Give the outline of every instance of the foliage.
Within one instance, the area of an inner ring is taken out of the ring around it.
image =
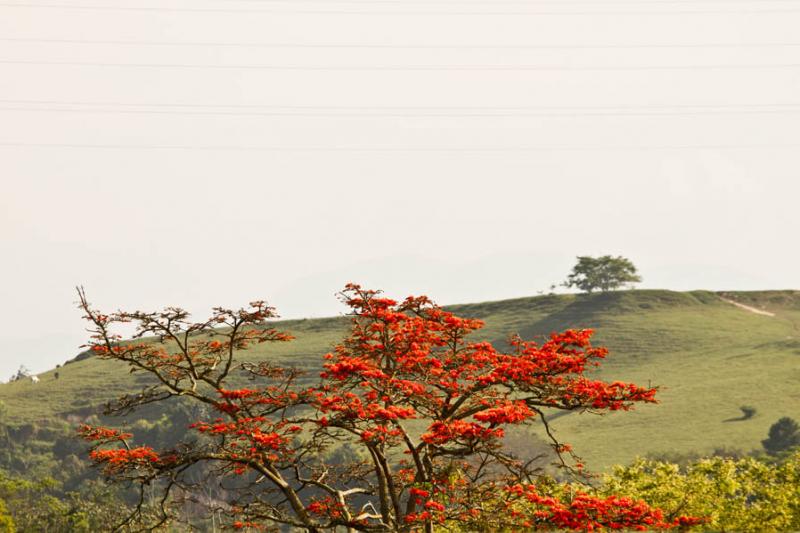
[[[241,310],[217,308],[208,320],[192,323],[185,311],[171,307],[159,313],[123,312],[107,315],[92,310],[81,291],[81,306],[92,325],[91,349],[101,358],[122,362],[157,378],[157,383],[136,395],[126,395],[109,407],[111,412],[129,413],[139,407],[183,396],[213,411],[190,425],[194,438],[160,451],[123,430],[85,425],[81,437],[93,443],[90,457],[112,479],[161,488],[163,503],[173,494],[190,495],[224,478],[226,502],[214,505],[227,513],[234,529],[282,524],[315,532],[345,527],[354,531],[432,531],[435,524],[450,520],[466,526],[491,523],[491,527],[620,528],[653,526],[667,528],[694,522],[692,518],[678,517],[665,521],[659,511],[632,499],[575,492],[562,498],[540,490],[537,470],[527,458],[513,456],[502,446],[506,428],[541,421],[552,438],[542,409],[597,412],[627,410],[636,402],[654,402],[656,390],[618,381],[608,382],[588,378],[585,373],[606,356],[608,350],[590,345],[591,330],[567,330],[540,344],[514,337],[506,353],[487,342],[469,342],[466,337],[483,326],[480,320],[459,317],[438,307],[426,297],[409,297],[400,303],[350,284],[342,295],[353,314],[350,334],[326,356],[320,383],[313,387],[300,383],[300,371],[263,361],[257,364],[238,361],[236,354],[254,344],[289,341],[292,337],[269,326],[275,311],[260,300]],[[580,471],[583,466],[568,446],[551,439],[563,467]],[[124,343],[112,330],[114,325],[131,322],[138,326],[134,341]],[[347,445],[348,463],[326,462],[328,452]],[[166,505],[156,525],[175,519]],[[495,502],[515,512],[500,513],[486,502]],[[155,334],[156,342],[135,341]],[[143,519],[139,508],[128,519]],[[252,382],[242,387],[241,377]]]
[[[113,492],[90,482],[82,494],[75,492],[64,493],[60,484],[52,478],[44,478],[31,480],[8,476],[0,470],[0,532],[8,531],[26,531],[75,532],[89,533],[108,529],[109,521],[121,520],[124,506]]]
[[[769,431],[768,438],[761,442],[766,451],[771,454],[776,454],[783,452],[800,445],[800,426],[794,419],[787,417],[783,417],[770,427]]]
[[[84,453],[86,446],[74,440],[74,430],[65,422],[42,425],[27,424],[20,427],[11,427],[5,424],[3,406],[0,402],[0,533],[11,531],[88,532],[106,530],[110,520],[121,520],[127,505],[121,492],[98,483],[93,472],[75,454]]]
[[[0,498],[0,533],[16,533],[16,527],[14,523],[13,518],[9,512],[7,507],[4,501]]]
[[[669,520],[661,510],[650,506],[641,499],[615,495],[607,495],[580,484],[559,484],[550,479],[542,478],[540,485],[513,486],[508,489],[512,496],[487,494],[482,506],[483,512],[470,522],[450,520],[440,530],[469,532],[480,531],[516,532],[521,527],[527,530],[551,529],[566,530],[584,530],[588,531],[608,529],[639,530],[667,529],[677,526],[684,530],[704,523],[704,519],[679,515]]]
[[[723,447],[721,448],[716,448],[710,453],[691,452],[687,453],[669,452],[664,452],[646,455],[644,459],[654,462],[670,463],[678,466],[681,472],[685,472],[690,466],[704,459],[715,458],[738,460],[748,457],[753,457],[753,453],[748,453],[740,449]]]
[[[582,291],[591,292],[598,290],[605,292],[616,289],[627,283],[641,282],[641,277],[637,274],[637,270],[631,261],[621,256],[613,257],[609,255],[599,257],[579,256],[578,261],[564,284],[567,287],[575,287]]]
[[[800,454],[796,453],[782,463],[773,464],[751,458],[729,459],[718,457],[702,460],[690,465],[683,472],[677,464],[648,460],[639,460],[627,467],[616,467],[612,475],[606,476],[603,491],[610,494],[618,494],[640,499],[663,510],[667,519],[683,514],[707,517],[706,528],[713,531],[792,531],[800,529]]]

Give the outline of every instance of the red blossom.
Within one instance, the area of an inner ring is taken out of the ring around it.
[[[107,472],[112,472],[119,471],[140,466],[147,466],[160,462],[160,457],[152,448],[145,446],[128,449],[98,449],[90,451],[90,458],[98,464],[104,465]]]
[[[422,498],[426,498],[430,496],[430,492],[426,490],[417,488],[411,488],[409,492],[411,496],[416,497]]]
[[[132,433],[124,433],[115,429],[100,427],[95,427],[84,424],[79,427],[78,433],[81,438],[88,441],[103,441],[105,442],[117,440],[125,440],[132,437]]]
[[[500,406],[484,410],[479,412],[474,415],[475,419],[492,425],[507,424],[513,424],[521,422],[531,417],[535,414],[523,401],[506,401]]]
[[[338,519],[344,517],[344,509],[340,503],[330,497],[325,497],[323,498],[315,499],[305,508],[309,513],[320,516],[323,516],[334,519]]]
[[[578,492],[568,500],[563,500],[540,493],[533,484],[517,484],[505,488],[512,501],[527,501],[527,505],[514,507],[514,514],[518,520],[526,520],[532,523],[542,523],[562,529],[581,530],[607,529],[628,530],[668,529],[678,526],[700,524],[701,520],[697,518],[681,516],[672,521],[666,520],[661,510],[652,508],[642,501],[619,496],[599,497]]]
[[[433,500],[430,500],[425,503],[424,507],[427,509],[442,512],[445,510],[445,506],[442,504],[438,502]]]
[[[223,398],[228,399],[239,399],[251,397],[259,394],[259,392],[255,390],[248,389],[228,390],[222,389],[218,392]]]
[[[339,528],[403,530],[429,529],[436,523],[454,520],[454,528],[539,529],[627,529],[687,527],[699,523],[694,516],[667,521],[661,512],[635,500],[570,492],[564,497],[551,496],[520,480],[535,479],[527,463],[511,461],[501,455],[505,426],[533,424],[543,409],[614,411],[630,409],[634,404],[655,402],[656,389],[617,381],[589,379],[587,373],[609,355],[607,349],[591,345],[592,329],[555,332],[541,344],[512,337],[510,350],[502,350],[487,342],[470,342],[469,335],[483,327],[482,321],[443,310],[425,296],[394,300],[352,284],[342,294],[353,315],[351,333],[323,357],[320,384],[311,390],[293,381],[298,372],[266,363],[254,364],[234,362],[233,353],[257,343],[288,340],[292,337],[267,327],[266,320],[276,315],[264,302],[254,302],[250,308],[236,311],[217,309],[208,321],[186,326],[186,343],[169,336],[186,324],[186,313],[175,308],[162,313],[94,314],[81,294],[82,306],[94,325],[92,348],[100,357],[123,361],[156,374],[172,394],[197,399],[217,413],[189,426],[202,435],[198,444],[160,454],[146,446],[127,449],[130,434],[107,428],[81,427],[80,434],[95,445],[90,457],[110,474],[150,480],[153,473],[176,475],[208,453],[218,468],[211,471],[240,475],[258,472],[266,494],[275,489],[285,503],[274,513],[300,529],[323,531]],[[124,343],[107,329],[111,323],[137,321],[141,332],[166,342]],[[338,442],[360,448],[359,458],[343,465],[325,463],[324,453]],[[263,529],[256,521],[266,516],[235,505],[230,508],[233,529]],[[229,388],[232,368],[249,372],[253,388]],[[557,453],[572,453],[569,446],[553,441]],[[476,463],[488,460],[486,470],[476,473]],[[576,455],[573,472],[583,468]],[[112,444],[126,448],[99,449]],[[416,428],[428,427],[420,436]]]
[[[430,444],[445,444],[452,441],[459,440],[484,440],[502,437],[504,433],[502,429],[498,428],[490,429],[475,423],[459,420],[455,420],[447,422],[433,422],[426,433],[421,436],[422,440]]]

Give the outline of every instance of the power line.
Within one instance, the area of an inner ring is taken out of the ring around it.
[[[799,107],[800,102],[751,103],[711,104],[706,103],[690,104],[603,105],[577,106],[573,105],[541,106],[518,105],[496,106],[474,105],[423,105],[419,106],[401,105],[341,105],[319,104],[288,105],[272,104],[227,104],[168,102],[135,102],[56,100],[50,99],[0,99],[0,103],[25,104],[35,105],[42,104],[95,106],[165,107],[192,108],[228,108],[302,110],[318,110],[322,109],[341,110],[476,110],[579,110],[612,109],[619,110],[668,109],[721,108],[784,107]]]
[[[0,111],[25,112],[46,112],[100,114],[134,114],[145,115],[230,116],[253,117],[259,116],[282,117],[343,118],[407,118],[411,117],[420,118],[528,118],[532,117],[543,118],[584,117],[598,116],[611,117],[662,116],[743,115],[783,114],[800,112],[800,108],[789,110],[694,111],[674,112],[629,112],[625,113],[613,112],[579,113],[575,112],[545,113],[397,113],[381,113],[363,114],[351,113],[261,112],[242,113],[220,111],[196,112],[179,112],[148,110],[88,110],[33,108],[16,108],[0,107]]]
[[[586,4],[595,5],[603,3],[599,0],[217,0],[222,3],[231,4],[236,2],[265,4],[284,3],[294,4],[301,3],[348,4],[394,4],[407,5],[411,4],[428,5],[453,5],[457,6],[464,5],[531,5],[554,4],[558,5],[569,4]],[[606,3],[615,4],[656,5],[663,4],[677,4],[752,3],[756,4],[779,3],[793,3],[799,0],[605,0]]]
[[[609,10],[551,11],[474,11],[420,10],[416,11],[382,10],[361,10],[299,9],[207,8],[187,8],[155,6],[113,6],[91,5],[43,4],[0,3],[0,7],[31,9],[50,9],[96,11],[182,12],[187,13],[251,13],[296,14],[349,15],[457,15],[475,16],[534,15],[557,16],[582,15],[649,15],[718,14],[799,13],[800,9],[793,8],[740,9],[730,10],[711,9],[675,10]]]
[[[56,44],[159,46],[194,47],[202,46],[215,47],[269,48],[354,49],[464,49],[468,50],[485,49],[585,49],[693,48],[800,47],[800,42],[731,43],[655,43],[585,44],[422,44],[405,43],[401,44],[381,43],[269,43],[247,42],[203,42],[103,40],[11,37],[0,37],[0,41],[11,42],[51,43]]]
[[[511,72],[530,71],[639,71],[672,70],[765,69],[800,68],[800,63],[748,64],[725,64],[671,65],[590,66],[504,65],[358,65],[353,66],[341,65],[278,65],[212,64],[162,63],[122,63],[70,61],[18,60],[0,60],[0,64],[19,65],[76,66],[128,68],[206,69],[249,70],[294,71],[420,71],[437,72],[460,71],[507,71]]]
[[[249,111],[222,109],[241,106],[219,106],[213,105],[177,106],[185,109],[158,109],[145,109],[154,105],[117,104],[121,106],[130,106],[126,109],[100,108],[103,104],[79,104],[90,108],[46,107],[13,107],[0,105],[0,111],[101,114],[134,114],[208,116],[235,116],[250,117],[259,116],[282,117],[349,118],[406,118],[410,117],[431,118],[517,118],[537,117],[542,118],[608,116],[620,117],[631,116],[677,116],[783,114],[800,112],[800,104],[721,106],[706,105],[694,106],[645,106],[629,108],[608,106],[567,108],[489,107],[433,107],[425,108],[337,106],[251,106]],[[131,110],[131,106],[140,108]]]
[[[116,144],[52,143],[32,143],[12,141],[0,141],[0,147],[29,148],[101,149],[118,150],[164,150],[185,151],[190,150],[213,151],[242,151],[296,153],[321,152],[329,153],[348,152],[377,153],[401,153],[414,152],[484,154],[518,152],[597,151],[662,150],[705,149],[778,149],[799,147],[800,143],[772,143],[712,144],[655,145],[637,145],[533,146],[481,147],[458,146],[454,147],[431,147],[427,146],[409,147],[332,146],[326,147],[290,147],[272,146],[218,145]]]

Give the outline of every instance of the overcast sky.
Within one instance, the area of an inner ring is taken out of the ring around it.
[[[791,0],[606,1],[426,0],[325,1],[215,0],[199,1],[62,0],[0,7],[0,299],[0,381],[23,364],[37,373],[73,357],[86,337],[75,305],[74,285],[83,284],[94,304],[106,310],[182,306],[202,315],[213,305],[236,305],[264,297],[288,317],[332,315],[343,311],[333,294],[349,280],[397,294],[426,293],[444,304],[533,295],[565,277],[577,254],[623,254],[639,265],[645,287],[675,289],[800,289],[798,234],[800,90],[800,4]]]

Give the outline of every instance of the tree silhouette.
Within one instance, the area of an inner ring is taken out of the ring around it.
[[[634,283],[641,282],[641,277],[637,274],[637,270],[631,261],[621,256],[614,257],[606,255],[601,257],[579,256],[577,263],[563,285],[568,288],[574,287],[586,292],[592,292],[599,289],[602,293],[616,289],[627,283]]]
[[[800,445],[800,426],[796,421],[789,417],[783,417],[775,423],[769,429],[768,438],[762,441],[763,446],[767,452],[774,455]]]

